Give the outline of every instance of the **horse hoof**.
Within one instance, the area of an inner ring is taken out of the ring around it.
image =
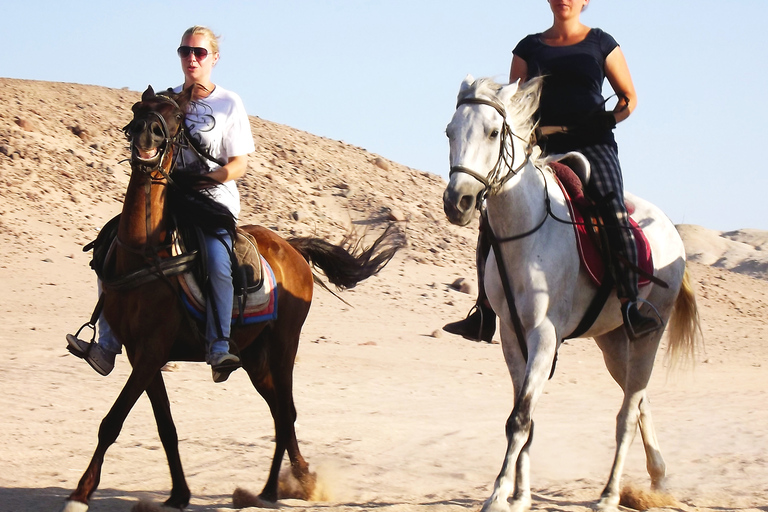
[[[187,493],[186,497],[171,497],[163,503],[162,507],[170,508],[178,510],[183,510],[189,505],[190,495],[191,494]]]
[[[88,504],[76,501],[71,500],[67,500],[62,508],[59,512],[87,512],[88,508],[89,508]]]
[[[523,498],[518,499],[514,499],[510,505],[510,512],[526,512],[530,510],[532,505],[532,502],[529,496],[527,499]]]
[[[253,507],[275,509],[279,508],[277,502],[270,501],[241,488],[237,488],[232,495],[233,508],[239,509]]]
[[[595,510],[602,512],[618,512],[618,500],[614,498],[610,497],[602,497],[596,505]]]
[[[504,500],[503,502],[497,499],[492,500],[488,499],[483,505],[481,512],[511,512],[509,504]]]

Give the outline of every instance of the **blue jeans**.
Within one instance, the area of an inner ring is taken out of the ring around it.
[[[209,345],[208,349],[210,353],[229,352],[228,341],[214,341],[221,337],[226,338],[230,337],[230,332],[234,295],[234,287],[232,279],[232,269],[230,255],[233,243],[231,237],[224,231],[220,231],[218,236],[205,235],[205,241],[208,259],[207,264],[211,290],[206,299],[206,338]],[[218,318],[221,329],[221,336],[219,334],[211,301],[215,301]]]
[[[207,265],[211,289],[206,298],[206,339],[208,343],[207,349],[209,353],[229,352],[229,343],[225,340],[216,340],[220,338],[229,338],[231,330],[231,321],[234,298],[234,287],[232,279],[230,252],[232,248],[232,239],[225,231],[221,231],[218,236],[205,235],[205,242],[207,254]],[[108,323],[101,314],[98,321],[98,343],[103,349],[115,353],[121,353],[121,344],[114,336]],[[221,337],[219,334],[211,301],[215,301],[221,328]],[[99,296],[102,292],[100,280],[98,286]]]
[[[110,352],[118,354],[122,352],[121,347],[121,343],[115,338],[110,326],[104,318],[103,314],[100,314],[98,321],[98,345],[102,348]],[[97,280],[97,288],[99,296],[101,296],[102,290],[102,285],[101,280]]]

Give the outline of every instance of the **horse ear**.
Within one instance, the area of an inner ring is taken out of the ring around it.
[[[155,97],[155,93],[151,85],[148,85],[148,87],[144,93],[142,95],[142,101],[147,101],[152,98]]]
[[[461,84],[459,93],[461,94],[462,93],[469,89],[471,86],[475,81],[474,77],[470,74],[467,74]]]
[[[498,94],[498,95],[503,105],[508,105],[512,97],[518,90],[518,82],[515,82],[504,86],[503,85]]]

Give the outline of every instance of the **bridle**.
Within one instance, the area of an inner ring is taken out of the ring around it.
[[[160,270],[162,259],[160,252],[168,247],[155,247],[149,244],[151,237],[151,188],[153,184],[160,185],[173,184],[171,174],[175,166],[179,151],[172,151],[171,156],[172,160],[166,169],[164,164],[169,152],[173,146],[180,148],[186,147],[183,117],[183,111],[176,101],[168,96],[159,95],[155,97],[172,105],[180,113],[179,128],[175,134],[171,134],[164,116],[154,110],[150,110],[143,121],[148,125],[153,116],[158,120],[162,128],[163,141],[159,150],[159,155],[156,165],[147,165],[131,161],[131,167],[144,174],[147,178],[144,185],[145,199],[145,219],[147,243],[142,252],[125,244],[117,237],[117,243],[127,251],[143,256],[154,269]],[[135,144],[131,129],[135,119],[125,126],[123,130],[130,143],[131,155],[135,154],[134,150]],[[160,271],[157,273],[164,276],[164,272]]]
[[[152,181],[160,181],[160,178],[156,178],[152,173],[158,173],[171,184],[172,181],[170,174],[175,166],[176,159],[179,152],[173,152],[173,160],[167,170],[163,166],[167,155],[173,145],[181,148],[186,146],[183,140],[186,140],[183,119],[183,114],[181,114],[180,127],[176,133],[172,137],[166,121],[161,114],[154,110],[150,110],[147,115],[148,119],[145,122],[154,117],[158,120],[162,128],[163,136],[163,142],[159,150],[159,156],[157,166],[151,166],[140,164],[134,165],[143,173],[150,176]],[[130,143],[131,154],[133,155],[135,144],[130,130],[135,120],[135,119],[125,126],[123,130]],[[167,96],[159,95],[155,98],[159,98],[175,107],[177,111],[182,112],[181,108],[175,100]]]
[[[532,144],[513,132],[507,120],[505,108],[498,102],[482,98],[470,97],[459,100],[456,108],[466,104],[476,104],[489,106],[495,109],[502,119],[502,125],[499,138],[499,154],[496,163],[489,173],[485,176],[473,170],[463,166],[452,166],[449,173],[449,177],[456,173],[466,174],[483,184],[484,189],[481,193],[480,204],[485,196],[497,194],[508,180],[515,176],[529,161],[532,153]],[[526,156],[523,162],[516,168],[512,168],[515,157],[515,151],[514,144],[507,144],[513,136],[526,144]]]
[[[506,118],[506,112],[503,106],[497,102],[480,98],[464,98],[458,101],[457,107],[466,104],[475,104],[491,106],[502,118],[502,126],[499,139],[500,149],[496,163],[487,176],[483,176],[477,172],[463,166],[451,166],[449,177],[458,172],[467,174],[484,185],[484,189],[479,193],[476,205],[485,219],[486,231],[494,253],[500,257],[501,253],[501,243],[522,239],[532,234],[540,229],[549,216],[550,209],[549,198],[545,182],[545,195],[546,211],[542,220],[533,228],[523,233],[501,239],[496,237],[487,219],[487,212],[481,206],[486,196],[497,194],[507,182],[529,163],[532,152],[532,144],[513,132]],[[523,358],[527,360],[528,353],[526,341],[526,332],[517,310],[512,284],[502,260],[497,265],[506,300],[513,326]],[[526,153],[524,161],[516,168],[512,168],[515,156],[514,144],[508,143],[513,136],[526,143]]]

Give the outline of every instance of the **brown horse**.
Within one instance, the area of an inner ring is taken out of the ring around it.
[[[191,95],[191,88],[178,95],[169,93],[158,95],[149,87],[132,109],[135,116],[125,130],[131,144],[131,175],[117,231],[118,242],[115,246],[114,273],[119,276],[144,275],[145,279],[137,286],[115,288],[105,285],[103,313],[126,352],[133,369],[116,402],[101,423],[96,450],[76,489],[69,497],[62,510],[68,512],[88,510],[88,501],[98,486],[105,452],[116,439],[128,414],[142,393],[147,392],[170,468],[172,483],[171,495],[164,505],[180,509],[188,506],[190,495],[180,460],[177,435],[161,370],[168,361],[205,361],[205,344],[199,329],[182,306],[178,276],[168,272],[163,263],[168,261],[169,197],[178,186],[176,177],[171,175],[175,155],[184,143],[184,114]],[[245,226],[245,230],[255,237],[260,252],[272,267],[277,282],[279,313],[274,321],[234,327],[232,335],[243,366],[254,386],[268,404],[275,423],[275,450],[268,478],[259,498],[267,504],[278,500],[278,478],[283,454],[287,450],[293,474],[300,483],[306,498],[313,490],[315,479],[299,449],[294,426],[296,415],[292,391],[294,363],[301,329],[310,308],[315,277],[308,262],[322,269],[329,281],[341,288],[349,288],[378,272],[402,245],[402,234],[390,228],[365,251],[352,251],[315,238],[296,238],[286,241],[268,229],[256,226]]]

